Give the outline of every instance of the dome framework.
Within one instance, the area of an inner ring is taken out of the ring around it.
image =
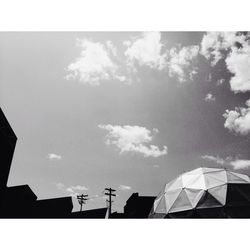
[[[234,172],[227,169],[215,168],[198,168],[194,170],[183,174],[164,186],[164,187],[155,200],[149,216],[150,218],[185,217],[250,217],[250,178],[246,175]]]

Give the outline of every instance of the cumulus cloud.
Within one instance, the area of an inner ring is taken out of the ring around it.
[[[131,190],[132,188],[129,186],[125,185],[121,185],[120,184],[119,189],[123,191]]]
[[[69,194],[70,196],[75,197],[84,191],[87,191],[88,189],[87,187],[79,185],[67,187],[62,183],[57,183],[56,186],[58,189],[63,191]]]
[[[115,47],[111,41],[107,41],[107,42],[103,44],[98,42],[94,42],[86,39],[79,39],[76,45],[80,46],[81,50],[80,56],[73,62],[67,66],[68,76],[67,74],[66,79],[79,79],[80,81],[93,86],[99,85],[102,80],[119,79],[117,76],[117,72],[118,66],[111,58],[117,56],[117,51]]]
[[[233,169],[237,170],[242,169],[248,169],[250,166],[250,160],[244,159],[234,159],[233,161],[232,157],[228,157],[225,159],[218,157],[220,156],[205,155],[203,156],[201,156],[201,158],[215,163],[219,165],[225,165],[233,167]]]
[[[156,164],[152,166],[154,167],[152,168],[160,168],[160,166]]]
[[[207,102],[213,102],[217,99],[211,94],[213,93],[209,93],[205,96],[204,100]]]
[[[87,191],[88,189],[88,188],[84,186],[77,185],[75,186],[71,186],[67,188],[66,187],[66,191],[72,196],[75,197],[84,191]]]
[[[54,153],[49,153],[48,155],[48,159],[53,160],[61,160],[62,158],[62,156]]]
[[[121,154],[126,152],[137,153],[141,154],[145,157],[159,157],[167,154],[167,146],[163,146],[162,150],[157,146],[150,144],[153,140],[153,136],[159,132],[158,129],[154,129],[151,131],[144,127],[136,126],[124,125],[126,126],[113,125],[107,124],[109,125],[98,125],[99,128],[109,131],[106,137],[106,145],[113,145],[117,147]]]
[[[66,186],[62,183],[56,183],[56,185],[57,189],[61,190]]]
[[[231,164],[233,166],[235,170],[244,169],[248,169],[250,166],[250,160],[234,160],[236,161],[232,161]]]
[[[197,56],[199,52],[199,46],[186,46],[188,47],[183,47],[180,49],[175,48],[171,48],[169,52],[169,57],[168,63],[169,73],[171,77],[176,76],[179,81],[183,82],[189,79],[192,79],[193,75],[197,73],[196,69],[193,65],[194,60]]]
[[[110,53],[111,52],[113,56],[117,56],[117,49],[114,45],[112,41],[108,40],[107,42],[106,40],[106,45],[108,49],[109,51],[110,49]]]
[[[235,75],[230,79],[230,85],[232,90],[236,93],[241,92],[245,92],[250,91],[250,69],[249,71],[250,65],[250,46],[249,44],[240,49],[236,48],[232,48],[232,51],[226,59],[226,64],[229,71]]]
[[[207,32],[203,37],[201,44],[201,49],[200,53],[204,56],[209,60],[211,60],[211,64],[214,66],[218,61],[224,57],[222,52],[225,50],[229,49],[233,42],[232,41],[234,37],[235,37],[233,32]]]
[[[249,70],[250,64],[250,44],[249,39],[250,35],[248,33],[232,32],[208,32],[205,36],[204,34],[201,44],[201,54],[205,56],[209,60],[211,60],[211,65],[215,66],[219,60],[224,59],[226,64],[227,68],[233,75],[230,80],[230,86],[232,91],[236,93],[241,92],[245,92],[250,91],[250,74]]]
[[[151,68],[161,70],[165,67],[165,62],[166,54],[162,53],[163,44],[161,41],[161,33],[159,32],[144,32],[141,37],[137,38],[136,38],[132,41],[125,41],[124,44],[127,48],[125,52],[125,55],[128,61],[128,65],[133,67],[135,63],[138,63],[138,65],[143,66],[148,66]]]
[[[207,160],[213,162],[214,162],[219,165],[223,165],[227,162],[222,158],[221,158],[218,156],[206,155],[201,156],[202,159]]]
[[[250,131],[250,98],[247,102],[246,100],[246,108],[242,107],[236,107],[235,110],[226,110],[226,111],[223,115],[224,118],[226,119],[224,125],[225,128],[229,129],[229,131],[237,133],[243,135],[247,135]]]

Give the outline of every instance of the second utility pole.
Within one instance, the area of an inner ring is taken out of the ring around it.
[[[109,199],[107,201],[109,204],[109,208],[108,206],[109,212],[109,219],[110,217],[111,213],[112,209],[111,211],[112,198],[111,200],[112,196],[116,196],[117,195],[113,194],[113,192],[117,191],[111,188],[106,188],[104,189],[109,192],[105,193],[105,195],[107,195]]]
[[[77,195],[77,199],[80,205],[80,212],[82,212],[82,207],[84,203],[85,205],[85,201],[89,199],[88,198],[87,199],[88,195],[82,195],[84,194],[80,195]]]

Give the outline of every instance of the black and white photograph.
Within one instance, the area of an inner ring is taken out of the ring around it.
[[[250,218],[250,155],[249,151],[250,117],[250,32],[55,32],[47,33],[4,32],[0,34],[1,116],[1,150],[3,154],[1,165],[1,217],[6,218],[225,218]]]
[[[66,0],[22,1],[10,0],[0,4],[0,217],[1,249],[12,250],[77,249],[142,250],[163,249],[207,250],[216,249],[245,249],[249,244],[248,233],[250,214],[250,46],[249,5],[242,0],[232,3],[212,0],[208,2],[175,0],[134,1]]]

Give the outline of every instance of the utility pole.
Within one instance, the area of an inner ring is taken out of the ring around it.
[[[109,218],[111,214],[111,208],[112,202],[113,202],[111,198],[113,197],[111,196],[115,196],[117,195],[113,194],[113,192],[117,191],[111,188],[105,188],[106,191],[108,191],[104,194],[108,196],[108,200],[107,201],[109,204],[108,208],[109,210]]]
[[[84,203],[85,205],[85,201],[89,199],[88,198],[87,199],[88,195],[82,195],[84,194],[80,195],[77,195],[77,199],[80,205],[80,212],[82,212],[82,207]]]

